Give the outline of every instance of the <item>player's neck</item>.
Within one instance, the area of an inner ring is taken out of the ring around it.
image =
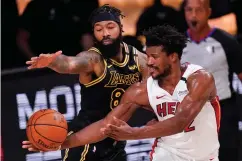
[[[206,37],[207,37],[207,36],[211,31],[212,30],[210,26],[207,24],[205,27],[200,30],[196,30],[198,31],[190,29],[189,28],[188,33],[189,35],[192,40],[196,42],[200,42],[202,40]]]
[[[121,44],[120,47],[120,49],[118,53],[116,53],[118,54],[110,58],[120,63],[122,63],[124,58],[124,55],[122,54],[123,48],[123,44]]]
[[[175,88],[178,83],[180,80],[182,75],[182,71],[180,65],[181,64],[176,64],[176,66],[171,68],[173,69],[172,70],[170,75],[160,80],[159,81],[159,85],[163,88],[169,87],[170,88]]]

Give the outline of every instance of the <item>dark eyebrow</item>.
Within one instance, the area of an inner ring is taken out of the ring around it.
[[[115,24],[114,22],[110,22],[106,25]]]

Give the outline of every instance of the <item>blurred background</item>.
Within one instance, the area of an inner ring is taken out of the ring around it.
[[[2,75],[2,123],[1,146],[1,158],[5,161],[31,161],[49,161],[60,160],[60,152],[36,153],[31,153],[21,149],[21,141],[26,139],[26,122],[33,112],[39,109],[49,107],[57,110],[64,114],[68,121],[72,120],[80,109],[80,87],[76,76],[64,75],[60,75],[46,69],[27,71],[25,63],[29,59],[42,53],[51,53],[61,49],[65,55],[73,56],[84,50],[86,50],[93,45],[92,32],[88,22],[88,18],[91,12],[100,5],[107,4],[113,5],[121,10],[126,17],[122,20],[124,27],[123,40],[127,43],[134,46],[141,51],[143,51],[145,40],[142,35],[142,31],[150,26],[167,23],[175,27],[184,34],[188,28],[184,17],[183,0],[2,0],[2,60],[1,65]],[[211,0],[212,14],[209,21],[210,25],[224,30],[234,36],[242,47],[242,4],[241,0]],[[126,149],[128,154],[128,160],[149,160],[148,156],[153,140],[148,138],[147,140],[132,141],[128,142]],[[238,94],[242,94],[242,84],[235,75],[233,82],[233,87]],[[131,121],[134,125],[139,122],[137,118],[143,118],[138,116]],[[238,147],[239,152],[242,154],[242,148]],[[240,121],[240,129],[242,129],[242,124]],[[242,97],[238,98],[242,102]]]
[[[26,0],[3,0],[2,17],[2,37],[4,41],[2,43],[2,69],[8,69],[25,66],[25,61],[31,57],[43,53],[54,52],[61,49],[67,55],[75,55],[79,52],[86,49],[93,44],[89,35],[91,35],[91,29],[88,23],[88,18],[92,10],[101,5],[106,4],[110,4],[120,9],[126,17],[123,20],[125,41],[134,45],[140,49],[144,42],[141,34],[144,29],[154,25],[167,23],[173,25],[182,32],[186,31],[187,27],[184,16],[183,0],[96,0],[88,0],[84,1],[76,0]],[[228,32],[233,35],[241,42],[242,27],[241,0],[211,0],[212,15],[209,23]]]

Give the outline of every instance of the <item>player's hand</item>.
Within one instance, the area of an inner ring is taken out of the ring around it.
[[[37,148],[29,141],[23,141],[22,144],[22,148],[24,149],[28,149],[30,151],[35,151],[46,152]],[[61,149],[61,146],[60,145],[57,149],[53,149],[50,151],[56,151]]]
[[[121,120],[114,117],[113,119],[113,123],[115,124],[109,124],[104,128],[101,129],[102,132],[109,137],[119,141],[122,140],[134,140],[136,135],[136,128],[134,128],[130,127],[127,123]]]
[[[30,151],[42,151],[32,145],[30,141],[23,141],[22,144],[22,148],[24,149],[28,149]]]
[[[59,51],[53,54],[40,54],[39,57],[32,57],[31,60],[26,62],[26,64],[31,65],[27,68],[30,69],[41,68],[48,67],[49,64],[53,62],[53,59],[54,61],[56,57],[62,54],[62,51]]]

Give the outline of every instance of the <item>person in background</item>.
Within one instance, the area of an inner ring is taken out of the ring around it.
[[[60,49],[68,55],[73,57],[73,53],[78,53],[91,47],[92,47],[94,42],[88,21],[89,16],[94,9],[98,7],[98,1],[94,0],[85,2],[85,5],[82,1],[74,0],[34,0],[29,3],[20,19],[20,26],[17,35],[17,41],[18,47],[23,55],[28,59],[41,53],[52,53]],[[85,8],[85,10],[81,7]]]
[[[211,14],[210,1],[208,0],[186,0],[184,5],[185,9],[185,15],[186,21],[189,27],[187,31],[187,35],[189,40],[183,54],[181,61],[183,63],[188,62],[200,65],[213,74],[215,81],[218,94],[220,99],[221,111],[221,126],[219,134],[220,147],[219,156],[219,161],[227,161],[229,160],[238,161],[239,135],[238,127],[239,115],[239,108],[240,107],[236,106],[235,93],[232,87],[232,82],[233,73],[236,73],[242,82],[242,66],[241,62],[242,58],[242,52],[240,47],[236,39],[229,34],[224,31],[217,28],[213,28],[209,26],[208,21]]]
[[[165,3],[162,2],[165,0],[155,0],[153,5],[145,9],[144,11],[139,18],[136,25],[137,31],[136,35],[138,36],[142,35],[143,30],[147,29],[152,26],[160,25],[165,24],[165,23],[175,27],[181,32],[185,32],[187,26],[186,25],[182,9],[180,6],[177,8]]]

